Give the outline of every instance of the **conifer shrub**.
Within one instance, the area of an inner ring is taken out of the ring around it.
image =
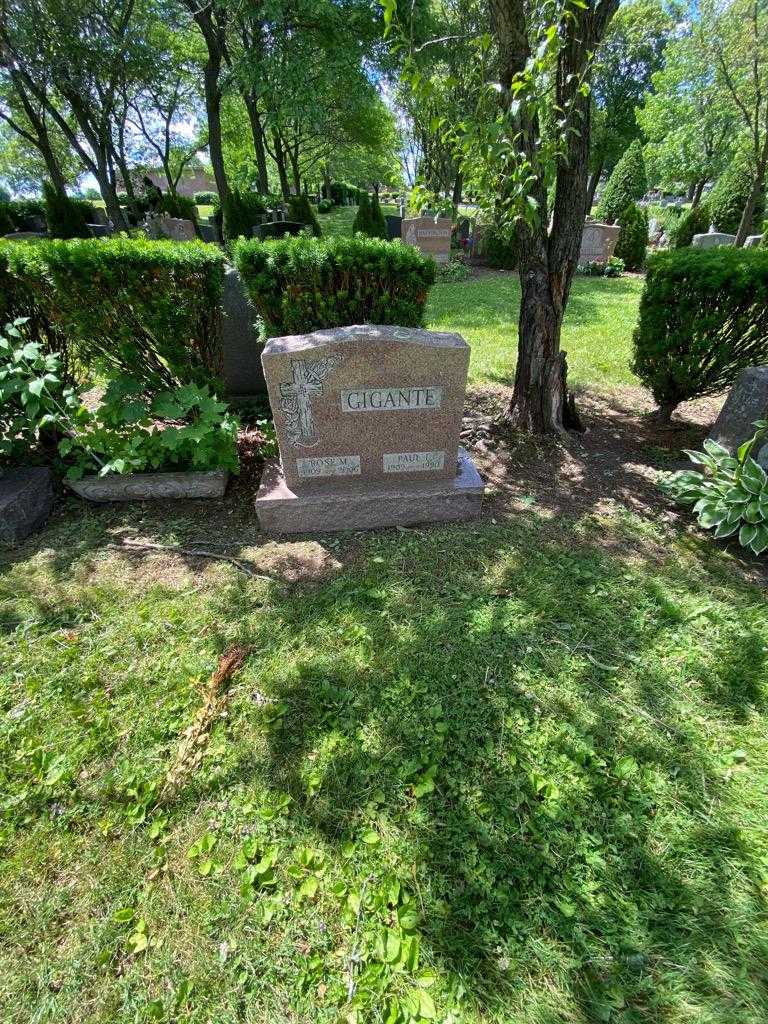
[[[218,201],[218,193],[213,191],[201,191],[194,194],[194,201],[196,205],[215,205]]]
[[[376,237],[387,240],[389,237],[386,221],[381,208],[378,194],[374,192],[370,200],[370,229],[369,233],[372,237]]]
[[[737,233],[746,204],[752,188],[752,174],[747,157],[737,156],[723,173],[709,194],[707,202],[715,228],[720,232],[731,234]],[[752,233],[753,228],[762,224],[765,208],[765,196],[761,195],[754,213],[752,225],[748,228],[748,234]]]
[[[305,225],[311,229],[312,233],[315,237],[321,237],[322,231],[319,222],[311,205],[308,196],[301,194],[302,195],[291,196],[287,202],[289,219]]]
[[[257,193],[251,192],[243,192],[236,188],[231,190],[221,205],[222,224],[223,234],[226,241],[231,241],[239,237],[251,237],[253,228],[258,222],[259,217],[267,212],[267,205],[264,197]]]
[[[597,219],[610,224],[614,224],[629,204],[638,200],[646,193],[648,186],[641,142],[636,139],[627,149],[616,165],[606,185],[596,212]]]
[[[321,239],[299,236],[267,241],[243,240],[234,246],[235,261],[252,303],[264,321],[269,333],[275,335],[310,332],[316,329],[364,323],[395,324],[411,327],[423,326],[425,307],[430,286],[435,282],[435,263],[412,246],[366,237],[332,237]]]
[[[666,251],[650,258],[634,338],[633,370],[651,392],[659,408],[659,418],[666,421],[679,403],[692,399],[721,393],[729,387],[743,368],[768,362],[768,251],[762,248],[742,249],[718,247],[707,250],[688,248]]]
[[[360,233],[369,236],[371,235],[371,219],[370,198],[367,192],[363,192],[359,197],[358,208],[354,219],[352,230],[354,235]]]
[[[620,231],[615,250],[615,256],[623,261],[627,270],[637,270],[644,266],[648,241],[648,216],[645,210],[641,210],[635,203],[630,203],[618,219]]]
[[[683,248],[691,245],[694,235],[708,232],[711,222],[711,216],[708,205],[701,202],[697,207],[688,210],[680,219],[673,232],[672,240],[676,248]]]

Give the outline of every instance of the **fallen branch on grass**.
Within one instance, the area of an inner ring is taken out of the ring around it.
[[[202,557],[214,560],[223,561],[233,565],[242,572],[254,578],[273,582],[273,577],[255,572],[247,562],[236,557],[196,548],[184,548],[177,545],[167,545],[149,542],[136,542],[126,541],[119,544],[111,544],[107,545],[110,549],[119,550],[151,550],[166,551],[182,555],[197,557]]]

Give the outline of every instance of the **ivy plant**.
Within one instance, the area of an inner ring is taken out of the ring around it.
[[[704,442],[704,452],[686,451],[691,461],[702,467],[701,471],[691,470],[666,475],[661,482],[662,489],[678,503],[693,506],[699,525],[706,529],[713,529],[716,538],[725,538],[737,535],[740,544],[759,556],[768,549],[768,475],[752,456],[768,433],[768,420],[755,421],[756,432],[753,437],[740,446],[734,457],[723,446],[710,439]]]

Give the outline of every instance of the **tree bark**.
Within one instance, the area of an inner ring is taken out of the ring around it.
[[[704,188],[706,184],[706,179],[701,179],[695,183],[691,200],[692,204],[692,208],[696,208],[700,204]]]
[[[243,96],[249,118],[256,160],[257,176],[257,186],[260,193],[265,194],[269,193],[269,181],[263,128],[255,96],[246,92]]]
[[[456,220],[461,202],[463,189],[463,173],[460,168],[457,172],[454,182],[452,194],[453,219]]]
[[[562,433],[576,424],[575,407],[567,392],[567,367],[565,355],[560,349],[562,322],[576,268],[586,210],[590,119],[590,104],[579,88],[592,52],[603,37],[609,21],[618,7],[619,0],[596,0],[595,5],[571,11],[561,27],[564,34],[558,56],[554,85],[559,110],[569,110],[569,131],[563,135],[562,152],[557,165],[551,230],[549,226],[545,169],[540,148],[540,128],[537,103],[523,103],[514,114],[512,106],[512,83],[525,72],[531,55],[525,0],[491,0],[491,23],[499,45],[501,93],[505,114],[519,133],[521,147],[534,170],[529,195],[536,205],[537,216],[519,226],[521,301],[519,322],[518,359],[513,396],[508,414],[511,425],[532,433]]]
[[[587,189],[586,208],[586,212],[590,213],[594,204],[595,196],[602,172],[604,166],[602,162],[590,175]]]
[[[272,137],[274,149],[274,156],[278,172],[281,190],[284,199],[289,200],[291,193],[286,168],[284,152],[281,138],[276,129],[272,129]]]
[[[765,188],[766,170],[768,163],[768,134],[759,158],[751,191],[743,212],[734,244],[737,247],[743,247],[747,237],[752,229],[755,211]]]

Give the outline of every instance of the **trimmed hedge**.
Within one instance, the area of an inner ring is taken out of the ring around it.
[[[411,246],[364,237],[318,239],[302,236],[262,242],[256,240],[239,242],[235,247],[235,260],[253,304],[272,335],[310,332],[317,329],[363,323],[392,324],[410,327],[422,327],[429,288],[435,281],[435,262]]]
[[[616,258],[621,259],[628,270],[639,270],[645,262],[648,239],[649,224],[647,212],[639,208],[635,203],[630,203],[619,217],[618,222],[620,229],[615,251]]]
[[[214,191],[201,191],[195,193],[193,198],[196,205],[215,205],[218,201],[218,193]]]
[[[42,240],[31,244],[0,240],[0,323],[27,316],[31,340],[41,342],[47,351],[61,352],[69,378],[85,382],[96,368],[124,371],[154,387],[195,381],[206,383],[221,372],[220,305],[223,277],[223,256],[217,248],[197,242],[184,243],[115,237],[106,239]]]
[[[634,140],[616,165],[606,185],[596,212],[597,218],[610,224],[614,224],[629,204],[641,198],[647,190],[647,178],[643,155],[642,146],[639,140]]]
[[[237,189],[232,189],[221,205],[223,234],[226,241],[231,241],[240,237],[251,237],[253,228],[258,222],[257,218],[267,212],[267,204],[265,198],[256,192],[242,192]]]
[[[686,248],[659,254],[649,259],[645,287],[641,300],[638,326],[635,331],[633,369],[652,393],[659,407],[661,418],[667,419],[678,404],[691,399],[720,393],[729,387],[743,368],[768,362],[768,252],[760,248],[746,249],[720,247],[708,250]]]
[[[193,198],[175,193],[164,192],[157,208],[158,212],[173,218],[186,219],[192,221],[199,235],[197,206]]]

